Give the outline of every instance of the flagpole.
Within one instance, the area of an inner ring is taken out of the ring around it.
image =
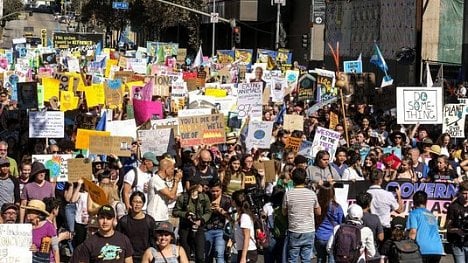
[[[349,146],[348,126],[346,116],[346,111],[345,106],[342,89],[344,87],[339,87],[341,103],[342,112],[343,116],[344,129],[346,142],[348,146]]]

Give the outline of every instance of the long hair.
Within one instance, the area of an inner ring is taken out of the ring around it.
[[[314,166],[318,166],[318,161],[324,157],[325,156],[330,156],[329,152],[324,150],[321,150],[317,152],[316,157],[314,161]]]
[[[247,196],[244,190],[237,190],[239,191],[235,191],[232,195],[232,199],[235,203],[237,207],[238,211],[240,215],[244,213],[250,216],[251,220],[254,221],[254,214],[252,210],[251,206],[247,198]]]
[[[330,184],[330,182],[326,181],[321,185],[319,186],[317,196],[319,204],[322,209],[322,213],[318,216],[316,216],[316,226],[318,227],[324,220],[327,216],[328,211],[331,204],[334,208],[336,206],[335,195],[335,191],[333,185]]]
[[[228,185],[229,185],[232,178],[232,175],[235,173],[241,174],[240,172],[242,168],[242,163],[238,170],[239,171],[233,171],[232,167],[232,163],[236,161],[241,161],[238,155],[233,155],[229,160],[228,164],[225,170],[223,179],[222,184],[222,188],[223,192],[226,192]]]

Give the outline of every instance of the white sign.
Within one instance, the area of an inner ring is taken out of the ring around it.
[[[213,13],[213,11],[210,15],[210,23],[218,23],[219,21],[219,13]]]
[[[158,127],[171,126],[177,126],[179,125],[178,118],[166,118],[168,119],[151,120],[151,126],[153,130],[158,129]]]
[[[52,182],[68,182],[68,159],[72,158],[72,154],[45,154],[43,155],[32,155],[32,161],[35,162],[35,161],[40,162],[44,164],[45,168],[49,170],[50,180]]]
[[[32,262],[32,253],[30,250],[32,243],[32,224],[0,224],[0,263],[8,263],[12,262],[19,263],[28,263]]]
[[[414,124],[418,123],[423,124],[441,124],[443,121],[443,99],[442,88],[435,87],[431,88],[423,87],[397,87],[397,124]]]
[[[288,83],[285,79],[279,78],[274,78],[271,82],[271,97],[273,102],[283,102],[285,93],[285,91],[288,87]]]
[[[141,153],[149,152],[153,152],[156,156],[160,156],[168,151],[168,146],[170,142],[172,128],[163,128],[165,129],[149,130],[138,130],[138,137],[141,142]]]
[[[271,142],[272,132],[273,126],[273,122],[269,121],[251,121],[248,126],[248,132],[246,140],[246,145],[248,151],[255,147],[259,149],[266,149],[270,148]]]
[[[178,111],[178,116],[181,117],[195,116],[206,115],[210,115],[212,111],[210,108],[200,108],[196,109],[182,109]]]
[[[465,133],[464,129],[465,125],[465,109],[466,105],[460,104],[445,104],[444,107],[443,127],[442,130],[443,133],[448,133],[451,137],[458,138],[465,138]]]
[[[188,94],[187,83],[185,82],[175,82],[172,84],[171,93],[171,97],[175,97],[179,98],[182,97],[186,97]]]
[[[257,119],[261,120],[262,116],[262,104],[263,86],[263,82],[252,82],[250,83],[240,83],[238,87],[238,93],[237,110],[239,118],[245,118],[249,115],[251,119]]]
[[[340,133],[332,130],[320,127],[317,127],[313,143],[312,142],[311,156],[315,157],[318,151],[323,150],[327,151],[330,155],[331,157],[335,156],[335,152],[338,146],[338,143],[340,139]]]
[[[107,122],[106,127],[106,131],[111,132],[111,136],[116,136],[129,137],[136,138],[136,126],[135,119],[129,119],[127,120],[116,120],[109,122]]]
[[[64,138],[64,113],[59,111],[39,111],[37,112],[29,112],[29,138]]]

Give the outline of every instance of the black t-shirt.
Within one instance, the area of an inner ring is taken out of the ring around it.
[[[187,179],[186,177],[186,181],[190,181],[193,178],[199,178],[203,185],[208,185],[210,182],[215,180],[218,179],[218,175],[217,170],[216,168],[212,166],[208,166],[207,170],[204,172],[201,171],[195,167],[192,166],[191,170],[190,175]]]
[[[378,216],[374,214],[372,214],[365,212],[363,215],[362,222],[363,220],[363,225],[369,227],[372,231],[374,235],[374,240],[377,245],[378,242],[377,235],[381,233],[383,233],[383,227]]]
[[[128,238],[123,234],[117,231],[115,231],[113,235],[109,237],[104,237],[98,232],[86,240],[81,245],[77,247],[73,254],[71,262],[83,262],[96,263],[100,262],[113,263],[124,263],[126,258],[132,257],[133,253],[133,249],[131,244]]]
[[[149,215],[145,215],[145,218],[139,219],[135,219],[128,215],[124,215],[119,221],[117,225],[116,230],[122,233],[128,237],[131,242],[133,249],[133,257],[140,258],[142,257],[146,249],[152,245],[154,240],[153,231],[155,228],[155,222],[153,218]]]
[[[461,230],[459,234],[455,233],[447,232],[447,238],[449,242],[458,243],[462,243],[462,235],[468,235],[468,207],[464,207],[458,199],[452,203],[449,207],[447,213],[447,219],[452,221],[451,228],[458,228]],[[468,238],[465,237],[464,246],[468,246]]]

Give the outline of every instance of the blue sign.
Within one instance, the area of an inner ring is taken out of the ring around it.
[[[112,7],[113,9],[117,9],[128,10],[129,9],[129,5],[128,2],[114,2],[112,3]]]
[[[352,61],[345,61],[343,62],[344,66],[344,71],[345,73],[349,73],[362,74],[363,70],[362,69],[362,61],[360,60],[356,60]]]

